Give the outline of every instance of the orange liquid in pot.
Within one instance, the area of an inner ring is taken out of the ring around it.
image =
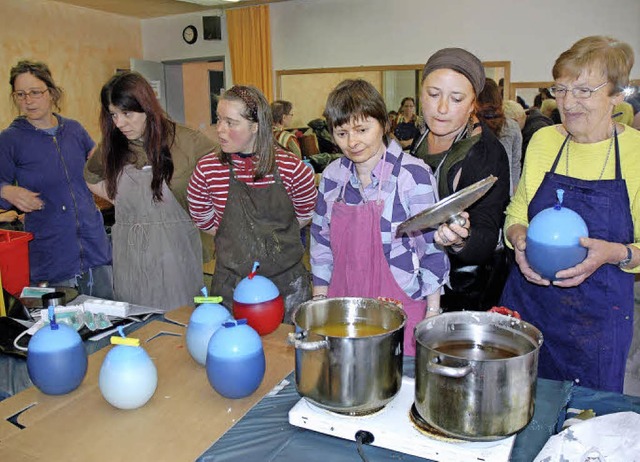
[[[352,338],[366,337],[388,333],[388,330],[381,326],[369,325],[362,323],[331,323],[321,326],[317,326],[310,329],[314,333],[325,336]]]

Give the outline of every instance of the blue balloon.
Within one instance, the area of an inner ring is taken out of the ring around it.
[[[136,409],[147,403],[154,394],[157,387],[158,379],[157,370],[153,362],[145,350],[140,347],[121,345],[116,345],[107,354],[100,369],[99,382],[100,390],[105,400],[115,407],[121,409]]]
[[[186,342],[188,351],[198,364],[205,366],[206,362],[208,344],[214,332],[222,326],[222,323],[232,318],[230,312],[222,305],[215,303],[205,303],[197,307],[192,314],[186,332]]]
[[[209,343],[206,364],[207,377],[212,387],[221,395],[227,398],[236,399],[243,398],[250,395],[256,391],[263,380],[266,364],[261,338],[255,330],[246,324],[246,320],[242,319],[237,321],[225,322],[222,328],[216,331],[211,338]]]
[[[29,377],[36,387],[46,394],[55,395],[60,395],[68,393],[74,390],[80,385],[86,374],[88,363],[87,355],[81,337],[74,329],[66,325],[53,323],[37,331],[28,344],[27,365]]]
[[[556,206],[541,211],[530,222],[527,233],[525,254],[531,268],[546,279],[555,280],[555,274],[559,271],[575,266],[584,260],[587,255],[587,249],[578,244],[581,237],[589,237],[588,228],[581,216],[574,211],[565,207]]]

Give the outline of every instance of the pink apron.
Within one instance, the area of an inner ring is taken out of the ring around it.
[[[378,190],[378,200],[369,203],[363,195],[364,204],[348,205],[343,200],[346,181],[342,188],[340,195],[332,207],[330,234],[331,247],[334,260],[332,277],[328,289],[328,297],[340,297],[347,296],[373,298],[381,297],[390,298],[400,301],[407,316],[404,338],[404,355],[415,356],[415,347],[414,328],[425,316],[426,300],[414,300],[398,285],[391,271],[383,250],[380,223],[385,202],[380,200],[383,175],[381,173]]]

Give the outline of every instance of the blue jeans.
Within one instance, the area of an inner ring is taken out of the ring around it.
[[[76,277],[61,281],[53,282],[49,282],[49,286],[54,287],[69,287],[76,288],[80,294],[86,295],[109,300],[114,300],[112,265],[105,265],[92,268]]]

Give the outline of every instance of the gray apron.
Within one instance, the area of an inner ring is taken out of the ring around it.
[[[211,294],[222,296],[224,305],[228,308],[232,308],[233,292],[238,283],[251,272],[254,260],[260,262],[259,274],[268,278],[277,286],[285,304],[284,322],[289,322],[292,311],[301,303],[311,298],[311,277],[302,262],[304,250],[301,243],[299,227],[294,208],[276,168],[274,175],[275,183],[265,187],[255,188],[238,180],[230,167],[229,191],[224,213],[215,237],[216,261],[211,288]]]
[[[128,164],[119,177],[115,206],[115,223],[112,228],[114,289],[116,300],[157,308],[166,311],[186,305],[193,305],[193,298],[203,286],[202,249],[198,231],[185,211],[176,200],[166,183],[163,184],[163,200],[155,203],[151,187],[152,173],[151,168],[138,169]]]

